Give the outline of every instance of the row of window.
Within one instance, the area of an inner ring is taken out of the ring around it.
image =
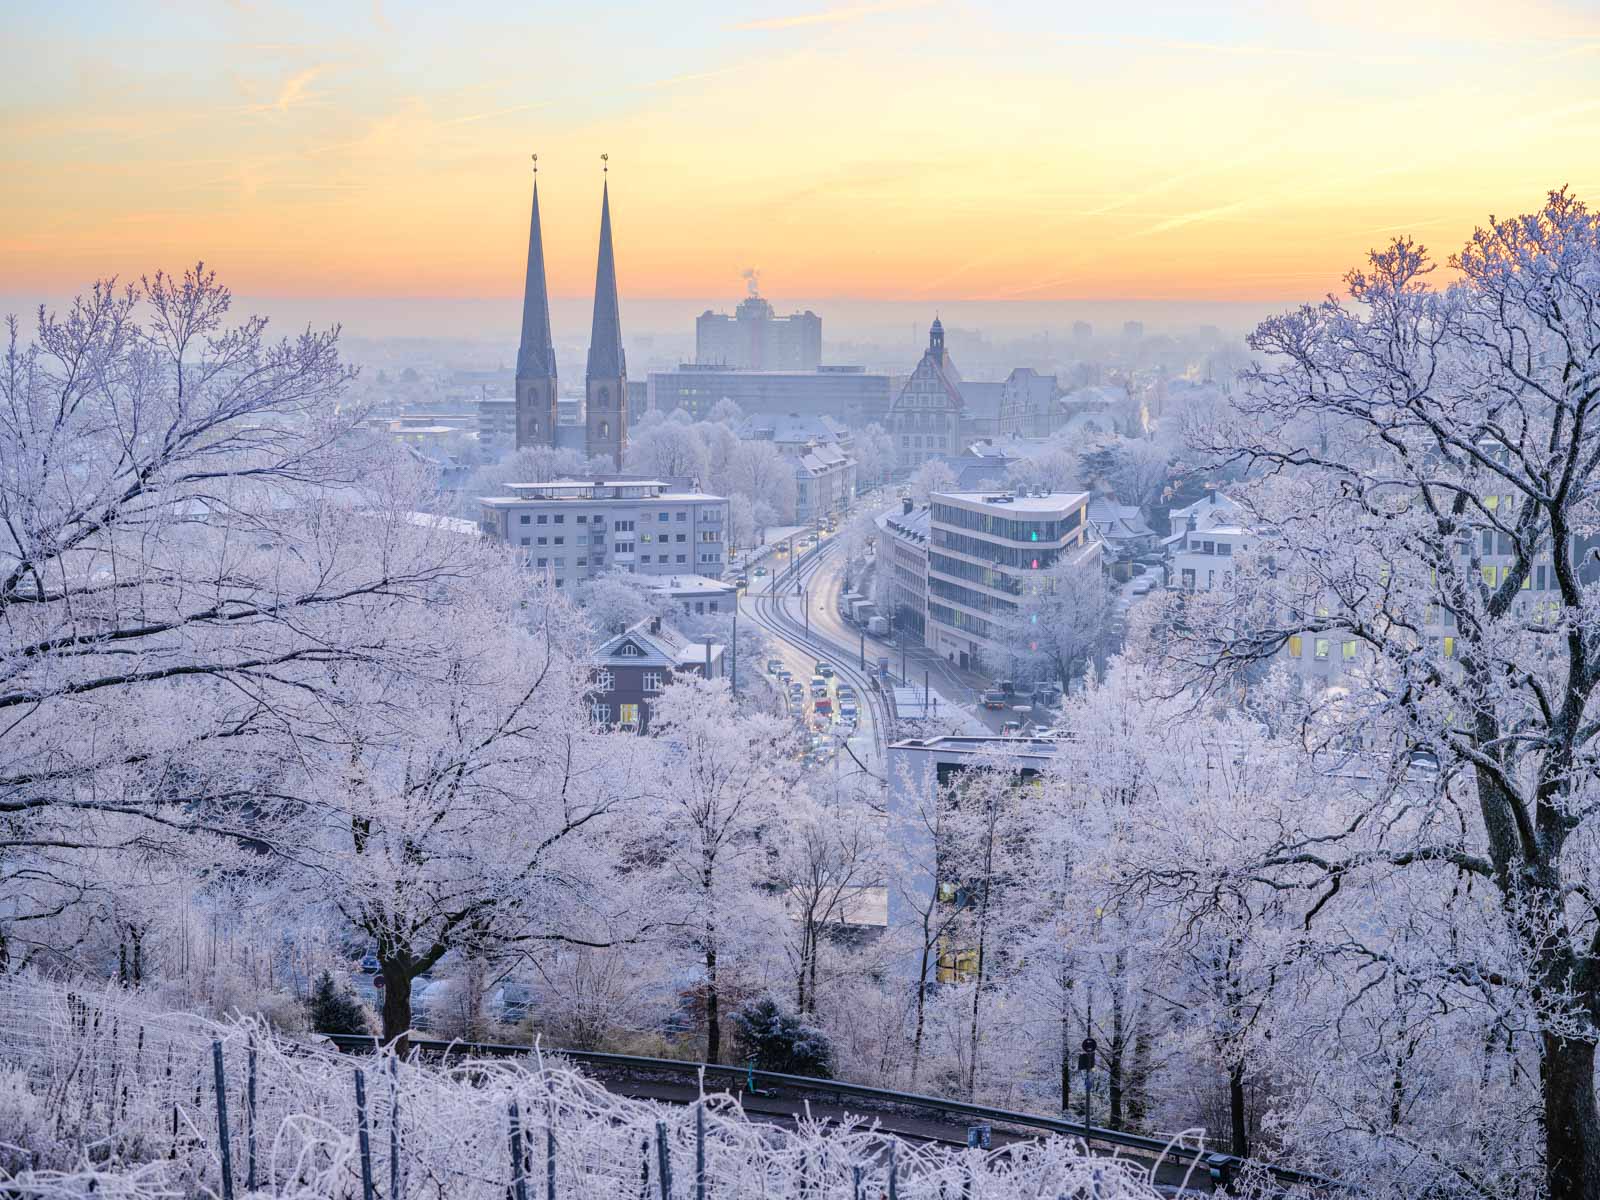
[[[928,615],[930,619],[951,627],[964,630],[976,637],[985,639],[989,637],[990,623],[983,619],[930,601],[928,605]]]
[[[596,670],[593,680],[594,690],[601,694],[611,693],[615,686],[615,677],[613,672],[607,669]],[[659,670],[643,673],[642,680],[642,690],[649,692],[660,691],[664,688],[665,674]],[[621,648],[620,655],[626,657],[637,653],[637,648],[630,643]]]
[[[929,570],[957,577],[1016,595],[1022,591],[1020,581],[1000,571],[934,552],[929,555],[928,564]],[[1054,562],[1054,555],[1049,555],[1050,561]]]
[[[924,435],[909,435],[901,434],[900,444],[902,448],[931,449],[945,449],[947,445],[947,438],[943,435],[928,435],[925,442]]]
[[[1059,541],[1079,527],[1082,519],[1082,508],[1076,509],[1057,520],[1024,520],[981,512],[943,503],[934,503],[932,514],[933,524],[973,530],[1010,541],[1030,543]]]
[[[1032,549],[1002,545],[936,527],[931,533],[934,545],[1001,565],[1026,570],[1046,570],[1057,561],[1061,552],[1053,547]]]
[[[927,584],[928,592],[984,612],[1008,612],[1015,611],[1016,605],[961,586],[952,582],[930,575]]]
[[[1321,637],[1313,638],[1313,655],[1315,659],[1326,660],[1332,657],[1332,639]],[[1346,661],[1356,659],[1358,651],[1358,643],[1356,639],[1342,639],[1340,646],[1340,657]],[[1290,657],[1298,659],[1303,656],[1305,638],[1300,635],[1293,635],[1288,640],[1287,650]],[[1453,639],[1446,638],[1445,641],[1453,643]]]

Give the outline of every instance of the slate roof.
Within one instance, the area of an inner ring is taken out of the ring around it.
[[[552,341],[537,182],[535,177],[530,225],[521,337],[517,361],[516,376],[521,379],[556,377],[556,362]]]
[[[616,282],[609,203],[608,185],[603,185],[602,214],[594,300],[593,319],[587,364],[587,379],[617,378],[626,375],[625,358],[621,336],[618,291]]]

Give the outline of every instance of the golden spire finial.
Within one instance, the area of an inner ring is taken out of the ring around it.
[[[602,153],[601,157],[603,165],[603,174],[608,174],[608,165],[609,153]]]
[[[533,172],[536,176],[538,172],[538,154],[534,152],[531,156],[533,165]]]

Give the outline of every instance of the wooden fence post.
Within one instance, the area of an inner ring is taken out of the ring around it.
[[[213,1040],[212,1044],[218,1127],[223,1200],[233,1200],[233,1188],[230,1139],[227,1114],[225,1078],[222,1048],[219,1040]]]

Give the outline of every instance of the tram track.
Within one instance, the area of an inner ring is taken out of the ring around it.
[[[858,648],[841,645],[790,611],[787,601],[794,598],[794,589],[802,587],[815,576],[826,555],[833,550],[835,542],[825,541],[807,551],[772,580],[767,591],[745,593],[751,602],[750,616],[761,627],[793,649],[831,663],[837,678],[855,688],[860,703],[870,711],[876,770],[856,760],[865,772],[881,780],[886,778],[887,751],[890,717],[888,702],[874,684],[871,673],[853,664]]]

